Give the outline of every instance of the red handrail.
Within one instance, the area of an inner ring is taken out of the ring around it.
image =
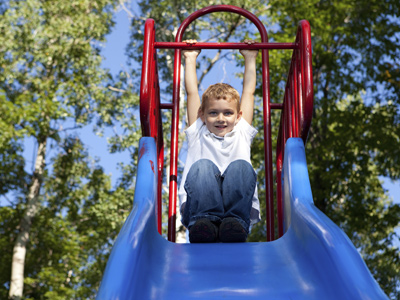
[[[300,21],[295,43],[268,43],[268,36],[264,26],[257,17],[244,9],[229,5],[215,5],[198,10],[185,19],[179,28],[174,43],[155,42],[154,20],[150,19],[146,21],[142,70],[142,75],[140,99],[140,110],[143,136],[155,136],[159,152],[159,160],[158,164],[159,176],[159,198],[157,211],[159,219],[158,224],[161,233],[161,191],[163,162],[163,148],[161,119],[159,109],[172,109],[171,147],[170,158],[168,239],[175,242],[176,210],[177,183],[178,138],[179,130],[179,109],[181,50],[189,48],[202,49],[261,49],[262,59],[263,110],[264,118],[264,146],[266,181],[266,214],[267,242],[274,239],[273,169],[272,162],[271,121],[271,109],[282,109],[277,148],[277,194],[278,228],[279,236],[283,235],[283,218],[281,176],[284,148],[287,137],[300,136],[306,141],[312,115],[312,99],[313,95],[311,61],[311,39],[308,21]],[[230,12],[240,14],[253,22],[260,32],[261,42],[251,45],[246,45],[242,43],[198,43],[191,45],[182,42],[183,34],[191,22],[200,17],[213,12]],[[268,49],[294,49],[283,103],[270,103],[269,84],[269,66]],[[160,103],[159,96],[156,50],[160,48],[171,48],[175,50],[172,103]]]
[[[285,91],[283,109],[281,115],[276,154],[277,186],[277,201],[278,223],[278,234],[280,238],[283,234],[286,228],[283,228],[282,182],[281,180],[284,155],[284,151],[286,140],[291,137],[301,137],[305,144],[307,139],[309,129],[311,124],[313,109],[313,89],[312,66],[312,57],[311,34],[310,26],[307,20],[301,20],[299,24],[297,32],[295,44],[299,47],[293,51],[292,59]]]
[[[158,198],[156,211],[157,217],[157,227],[160,234],[162,230],[162,177],[164,165],[164,151],[162,127],[160,108],[160,94],[157,63],[156,51],[154,47],[155,39],[155,33],[154,20],[148,19],[145,24],[144,45],[143,54],[141,83],[140,94],[140,116],[143,136],[150,136],[155,138],[157,147],[158,159],[157,163],[158,179]]]

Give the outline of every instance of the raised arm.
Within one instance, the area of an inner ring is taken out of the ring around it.
[[[198,89],[198,83],[196,69],[196,60],[201,50],[184,50],[182,52],[185,59],[185,70],[184,74],[185,78],[185,87],[187,95],[187,104],[188,126],[192,125],[197,119],[198,111],[201,103],[199,94]],[[187,40],[183,41],[190,44],[194,44],[198,41],[194,40]]]
[[[240,53],[244,56],[245,64],[243,83],[243,88],[241,100],[241,105],[242,117],[251,125],[253,120],[254,106],[254,95],[256,87],[256,59],[258,54],[258,50],[241,50]],[[246,40],[243,42],[251,44],[255,42]]]

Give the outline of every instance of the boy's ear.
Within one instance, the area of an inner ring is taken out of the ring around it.
[[[205,118],[204,113],[201,107],[199,107],[198,112],[198,118],[199,118],[204,122],[205,122]]]
[[[242,116],[242,112],[241,109],[238,113],[237,118],[235,122],[235,125],[238,123]]]

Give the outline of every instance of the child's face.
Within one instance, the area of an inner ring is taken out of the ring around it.
[[[218,99],[209,99],[204,111],[200,111],[200,116],[201,120],[205,123],[208,130],[216,135],[220,137],[224,137],[227,133],[232,131],[234,127],[241,118],[242,112],[238,112],[236,103],[232,100]]]

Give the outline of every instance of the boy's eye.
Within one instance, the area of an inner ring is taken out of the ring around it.
[[[225,112],[224,114],[225,116],[229,116],[233,114],[233,112]]]
[[[212,111],[208,113],[211,115],[217,115],[217,112]]]

